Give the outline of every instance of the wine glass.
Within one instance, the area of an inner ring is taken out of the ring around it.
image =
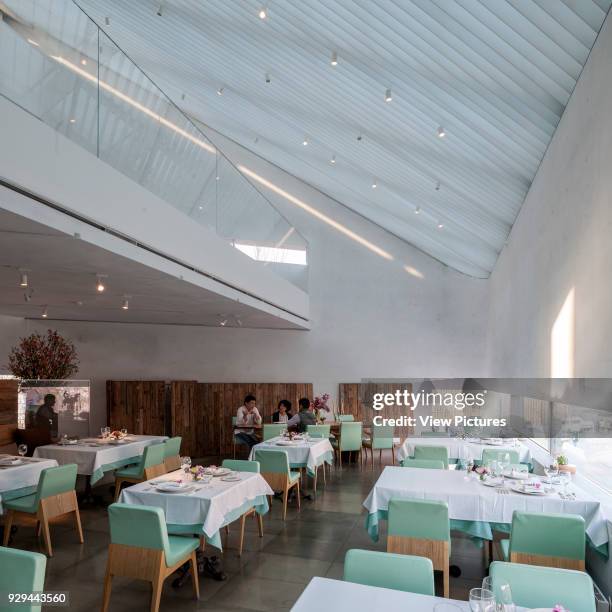
[[[472,588],[469,593],[469,604],[472,612],[495,612],[496,605],[495,602],[495,598],[493,592],[487,589],[477,588]]]
[[[187,456],[182,456],[180,462],[181,462],[181,466],[184,472],[188,473],[191,467],[192,461],[191,462],[191,457]]]
[[[121,430],[120,430],[123,437],[126,437],[128,433],[128,429],[126,427],[122,427]]]
[[[553,484],[555,478],[559,473],[559,469],[558,465],[556,461],[544,466],[544,470],[546,477],[547,475],[547,480],[549,484]]]
[[[498,609],[501,612],[516,612],[516,607],[513,602],[511,590],[510,585],[506,583],[502,583],[498,589],[498,595],[497,599]]]
[[[482,584],[482,589],[488,591],[493,592],[492,580],[492,576],[487,576],[483,579]]]
[[[26,444],[20,444],[18,447],[18,454],[22,457],[23,457],[27,454],[28,448]]]
[[[569,493],[567,493],[567,488],[569,485],[571,481],[571,474],[567,472],[559,472],[559,477],[562,488],[563,495],[565,496]]]
[[[505,476],[508,469],[511,465],[511,459],[509,453],[505,453],[501,456],[500,465],[502,481],[502,486],[505,485]]]
[[[100,428],[101,439],[102,438],[104,439],[106,436],[106,432],[107,428],[104,426]]]

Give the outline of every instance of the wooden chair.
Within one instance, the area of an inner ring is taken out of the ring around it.
[[[338,457],[338,462],[341,468],[342,466],[342,452],[351,451],[355,451],[359,452],[361,462],[362,436],[362,422],[342,421],[340,427],[340,436],[338,440],[332,440],[332,445]]]
[[[113,503],[108,509],[111,539],[104,581],[102,612],[107,612],[110,600],[113,577],[118,576],[148,581],[152,584],[151,612],[158,612],[164,580],[182,565],[189,561],[195,597],[199,599],[199,581],[197,569],[196,550],[199,545],[199,538],[168,535],[162,508]]]
[[[285,451],[267,450],[257,449],[255,453],[255,461],[259,462],[262,476],[274,491],[283,491],[283,520],[286,520],[287,504],[289,492],[293,487],[296,487],[296,495],[298,510],[301,510],[300,501],[300,473],[290,470],[288,456]]]
[[[164,441],[164,461],[166,472],[171,472],[181,468],[180,457],[180,450],[183,437],[177,436]]]
[[[225,459],[221,466],[236,471],[260,473],[260,464],[256,461]],[[263,516],[256,512],[255,508],[252,507],[240,516],[241,523],[240,528],[239,553],[241,557],[243,548],[245,525],[246,517],[251,516],[258,519],[258,529],[259,537],[263,539]]]
[[[372,425],[371,438],[364,438],[362,443],[365,453],[365,462],[367,467],[367,450],[370,449],[371,459],[371,467],[373,471],[374,466],[373,451],[375,450],[379,450],[379,465],[382,466],[382,451],[390,448],[392,456],[392,464],[395,465],[394,433],[395,427],[386,425]]]
[[[2,570],[0,574],[0,591],[4,594],[9,592],[20,593],[40,592],[44,590],[45,572],[47,560],[44,555],[32,552],[0,547],[0,566]],[[40,612],[42,606],[34,604],[24,604],[15,605],[15,609],[21,612]],[[1,609],[11,610],[10,604],[6,609],[3,605]]]
[[[585,551],[586,539],[584,518],[578,515],[564,514],[527,513],[514,510],[510,539],[502,540],[500,543],[505,560],[509,562],[585,571]]]
[[[450,523],[447,502],[404,499],[390,499],[388,507],[388,525],[387,552],[425,557],[431,560],[434,570],[443,571],[443,591],[444,597],[449,598]]]
[[[53,554],[49,526],[50,519],[73,513],[80,543],[84,542],[75,487],[77,472],[77,464],[68,464],[61,466],[47,468],[41,471],[36,493],[4,502],[4,506],[7,511],[5,521],[3,546],[8,545],[12,525],[16,522],[23,521],[33,524],[36,520],[37,533],[42,532],[47,553],[50,558]]]
[[[162,475],[166,473],[165,460],[165,444],[153,444],[145,448],[140,460],[139,464],[119,470],[115,473],[115,502],[118,498],[121,491],[121,485],[125,482],[136,484]]]

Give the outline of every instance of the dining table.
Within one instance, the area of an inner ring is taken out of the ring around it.
[[[2,514],[2,500],[7,501],[32,494],[36,491],[41,472],[45,469],[50,467],[54,467],[58,465],[57,461],[53,459],[47,459],[24,457],[20,457],[4,454],[0,454],[0,462],[4,463],[7,459],[11,461],[11,465],[0,465],[0,514]]]
[[[253,507],[259,515],[266,514],[269,509],[268,496],[273,496],[274,492],[259,473],[227,470],[236,478],[230,481],[227,476],[212,477],[208,481],[194,481],[190,475],[180,469],[158,477],[123,489],[119,499],[120,503],[135,504],[158,507],[164,511],[168,532],[172,534],[192,534],[205,537],[206,542],[221,550],[222,546],[219,530],[237,519]],[[164,491],[164,483],[178,481],[185,485],[183,489],[173,492]]]
[[[509,533],[514,511],[571,514],[584,517],[587,540],[592,547],[607,557],[608,552],[608,533],[607,520],[600,502],[574,483],[570,484],[565,493],[559,485],[547,485],[542,483],[542,492],[522,492],[524,481],[507,478],[504,486],[489,486],[497,483],[489,480],[487,486],[477,474],[460,471],[398,467],[388,466],[383,471],[363,503],[367,511],[366,528],[371,538],[377,542],[380,520],[387,520],[389,500],[394,499],[414,499],[443,501],[448,504],[451,529],[458,530],[480,540],[493,540],[493,530]]]
[[[514,451],[518,453],[520,463],[531,464],[531,454],[528,446],[524,443],[517,439],[501,439],[497,440],[489,439],[454,437],[441,437],[427,437],[411,436],[407,437],[398,449],[398,457],[400,461],[408,457],[413,457],[415,446],[442,446],[447,448],[449,459],[454,460],[462,460],[471,459],[481,462],[484,449],[493,449],[501,451]]]
[[[292,608],[291,612],[311,612],[315,610],[332,610],[336,612],[364,612],[402,610],[413,612],[470,612],[470,607],[468,602],[366,585],[321,577],[314,577],[310,581]]]
[[[112,471],[138,462],[146,447],[150,445],[164,442],[168,436],[138,435],[131,434],[122,440],[114,440],[110,438],[82,438],[73,443],[61,442],[37,447],[33,453],[34,457],[56,460],[59,465],[76,464],[78,474],[88,477],[88,484],[94,484],[103,477],[106,472]]]

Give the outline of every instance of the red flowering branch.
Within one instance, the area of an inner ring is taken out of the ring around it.
[[[56,331],[48,330],[46,336],[36,333],[20,340],[19,344],[11,349],[8,360],[8,369],[15,376],[23,380],[34,379],[44,380],[65,379],[77,373],[79,362],[74,344],[60,336]]]

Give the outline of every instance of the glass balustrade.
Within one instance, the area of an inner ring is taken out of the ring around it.
[[[5,97],[187,215],[195,222],[207,227],[249,257],[307,291],[308,271],[308,247],[306,241],[254,184],[250,182],[189,117],[185,115],[79,7],[69,0],[5,0],[0,7],[0,94]]]

